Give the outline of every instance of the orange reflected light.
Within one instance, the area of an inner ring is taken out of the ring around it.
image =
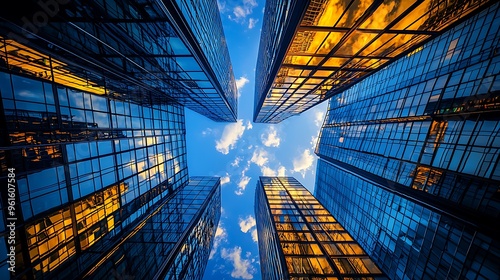
[[[75,246],[75,242],[79,242],[82,249],[83,250],[88,248],[108,232],[114,228],[115,223],[113,213],[120,208],[119,194],[118,189],[122,193],[127,190],[127,186],[124,182],[95,193],[89,197],[74,203],[69,207],[55,211],[27,225],[25,229],[26,233],[31,262],[34,263],[34,269],[38,271],[47,272],[51,271],[69,259],[76,251]],[[73,230],[73,224],[71,216],[71,206],[75,211],[76,226],[77,234]],[[105,221],[105,229],[101,226],[97,226],[101,221]]]
[[[336,53],[345,56],[352,56],[361,51],[363,56],[374,55],[383,55],[387,52],[392,52],[391,57],[398,54],[406,49],[397,50],[413,38],[413,34],[383,34],[371,42],[384,29],[411,6],[416,1],[389,1],[382,4],[360,25],[361,29],[372,29],[373,33],[355,31],[339,49]],[[285,57],[284,64],[338,67],[342,66],[350,59],[338,57],[331,57],[322,65],[318,64],[325,58],[322,56],[312,56],[313,54],[326,55],[337,45],[345,33],[338,31],[327,32],[323,31],[311,31],[307,30],[297,32]],[[373,1],[360,1],[357,6],[351,6],[341,19],[340,17],[347,8],[342,1],[333,0],[322,3],[311,3],[302,21],[300,26],[351,27],[357,19],[363,15]],[[393,29],[407,29],[416,30],[423,24],[428,17],[428,12],[430,5],[430,0],[426,0],[415,8],[411,12],[396,23]],[[351,61],[347,67],[373,69],[383,66],[386,62],[379,59],[357,59]],[[275,78],[274,87],[281,87],[286,77],[291,74],[289,69],[282,67]],[[364,74],[353,75],[354,78]],[[342,73],[339,78],[348,74]],[[296,84],[291,88],[299,88]],[[269,97],[275,97],[273,92]],[[325,82],[318,81],[317,85]],[[337,83],[332,80],[332,84]]]
[[[68,69],[67,64],[43,54],[29,47],[12,40],[0,37],[0,43],[5,43],[0,45],[0,57],[3,57],[8,64],[11,70],[17,70],[22,73],[27,73],[46,80],[53,81],[59,84],[96,94],[102,95],[106,93],[105,88],[94,82],[90,81],[85,78],[79,77],[72,73]]]

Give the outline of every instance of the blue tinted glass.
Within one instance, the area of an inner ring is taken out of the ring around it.
[[[0,88],[1,96],[4,98],[13,98],[13,95],[11,86],[10,75],[2,72],[0,72]]]
[[[195,59],[191,57],[180,57],[175,60],[184,71],[201,71],[201,69]]]
[[[14,75],[13,74],[12,79],[14,87],[14,94],[16,99],[37,102],[45,102],[45,98],[43,89],[42,82]]]
[[[57,87],[57,89],[59,104],[62,106],[69,106],[67,95],[66,88],[61,87]]]
[[[55,104],[54,98],[53,89],[52,85],[49,83],[45,82],[43,83],[45,94],[45,100],[47,104]]]
[[[94,120],[96,124],[97,122],[97,127],[102,128],[109,128],[110,126],[109,118],[107,113],[94,112]]]
[[[75,90],[69,89],[68,90],[68,97],[70,106],[83,109],[84,108],[83,97],[81,92]]]
[[[94,95],[93,94],[91,98],[92,100],[92,106],[93,110],[105,111],[106,113],[108,110],[108,106],[107,101],[105,98],[98,96]]]
[[[169,43],[173,50],[174,54],[179,55],[185,55],[190,54],[189,50],[187,48],[180,38],[175,37],[171,37],[169,40]]]
[[[59,192],[53,192],[43,196],[35,198],[31,200],[32,204],[33,214],[36,215],[42,212],[58,206],[62,203],[61,202]]]
[[[74,144],[75,151],[75,155],[77,160],[88,158],[90,156],[90,152],[89,148],[88,143],[76,143],[78,144]]]
[[[45,112],[46,110],[46,108],[44,104],[37,103],[33,103],[21,101],[17,101],[16,104],[17,109],[19,110],[34,111]]]

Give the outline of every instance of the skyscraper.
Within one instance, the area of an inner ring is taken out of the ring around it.
[[[261,265],[262,279],[341,279],[345,278],[354,279],[360,278],[367,279],[387,279],[384,275],[358,244],[334,217],[293,177],[260,177],[257,185],[255,201],[255,208]]]
[[[353,1],[314,0],[308,1],[296,0],[292,1],[270,0],[266,4],[257,64],[254,115],[254,122],[277,123],[287,118],[298,114],[342,92],[371,74],[415,50],[423,44],[469,16],[492,4],[495,1],[452,1],[436,0],[414,1]]]
[[[219,219],[221,198],[220,191],[220,178],[214,177],[190,177],[189,183],[170,198],[157,207],[155,211],[145,218],[133,232],[121,239],[119,244],[98,261],[98,265],[92,267],[84,273],[85,278],[96,279],[112,279],[126,276],[130,279],[201,279],[208,259],[212,242]]]
[[[405,56],[342,93],[331,98],[316,151],[320,159],[317,166],[316,196],[323,204],[353,236],[386,274],[393,279],[498,279],[500,275],[500,232],[496,226],[500,213],[500,117],[498,113],[500,106],[500,33],[500,7],[496,3],[428,42],[416,51]]]
[[[25,73],[43,79],[86,90],[98,94],[155,104],[163,102],[174,101],[216,121],[237,121],[237,91],[216,0],[201,1],[195,5],[190,1],[183,0],[171,1],[142,1],[126,0],[95,2],[81,1],[34,1],[15,3],[2,11],[0,29],[4,46],[2,60],[9,64],[11,70]],[[63,78],[69,75],[79,77],[75,79]]]
[[[220,213],[220,181],[216,178],[194,177],[189,179],[187,166],[184,105],[216,121],[234,121],[236,117],[236,90],[224,41],[203,37],[202,32],[191,29],[194,15],[185,10],[186,1],[100,1],[43,1],[15,2],[0,11],[0,180],[5,187],[0,188],[0,279],[64,279],[87,276],[98,278],[125,274],[147,279],[151,276],[168,277],[179,279],[202,275]],[[188,11],[206,9],[202,23],[195,28],[210,28],[220,36],[222,32],[215,1],[206,2]],[[136,258],[145,262],[135,263]]]

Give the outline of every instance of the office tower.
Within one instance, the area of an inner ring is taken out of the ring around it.
[[[500,275],[500,232],[496,226],[500,213],[500,162],[500,117],[498,113],[500,106],[500,12],[499,4],[496,3],[422,46],[418,51],[405,56],[342,93],[331,98],[316,151],[320,159],[317,166],[316,196],[360,244],[385,273],[392,279],[498,279]]]
[[[11,70],[25,72],[43,79],[77,87],[83,87],[94,93],[152,103],[174,101],[216,121],[237,121],[237,91],[216,0],[199,1],[195,4],[188,0],[165,1],[138,0],[94,1],[31,0],[27,2],[15,2],[0,13],[0,33],[5,46],[3,52],[7,52],[10,57],[3,57]],[[66,79],[68,73],[78,76],[78,80]],[[18,50],[28,47],[36,52]],[[71,65],[78,65],[80,69],[73,69]]]
[[[436,0],[414,1],[339,1],[327,0],[295,1],[271,0],[266,3],[257,64],[254,115],[254,122],[276,123],[302,112],[342,92],[371,74],[413,51],[427,41],[441,34],[451,26],[496,1],[452,1]]]
[[[261,265],[262,279],[387,279],[384,275],[359,245],[335,218],[312,196],[310,192],[293,177],[260,177],[257,185],[255,201],[256,220],[259,244],[259,250]]]
[[[170,199],[164,202],[135,229],[133,233],[124,237],[117,246],[110,251],[104,258],[100,259],[99,263],[86,272],[85,277],[92,279],[111,279],[125,276],[131,279],[201,279],[207,262],[220,215],[220,205],[221,201],[220,188],[220,177],[190,177],[188,184],[182,188]]]
[[[154,273],[179,279],[203,274],[209,248],[220,213],[219,181],[215,179],[189,178],[187,171],[184,105],[215,120],[234,121],[236,116],[234,82],[218,80],[232,76],[226,68],[226,77],[214,69],[229,62],[226,57],[218,61],[213,53],[204,52],[217,45],[188,28],[191,16],[180,12],[185,2],[137,1],[24,1],[12,3],[0,12],[0,178],[4,187],[0,188],[0,279],[64,279],[96,275],[127,274],[146,279]],[[212,5],[198,5],[196,9],[209,8],[203,16],[215,21]],[[163,255],[153,260],[143,252],[158,253],[160,249]],[[220,23],[203,21],[199,26],[220,27]],[[142,257],[146,263],[134,263]],[[217,50],[224,55],[225,47]]]

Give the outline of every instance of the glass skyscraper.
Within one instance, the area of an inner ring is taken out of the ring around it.
[[[237,121],[237,91],[216,0],[206,0],[196,4],[190,1],[142,1],[128,0],[106,1],[31,1],[12,4],[0,13],[1,20],[0,31],[4,53],[2,60],[10,69],[98,94],[153,104],[174,101],[216,121]]]
[[[0,188],[0,279],[65,279],[79,277],[110,278],[127,275],[139,279],[148,279],[153,276],[171,279],[201,279],[220,214],[220,181],[216,177],[188,177],[185,131],[184,106],[217,121],[236,121],[236,89],[224,40],[213,41],[192,28],[193,16],[186,9],[187,1],[25,1],[12,3],[0,13],[0,179],[4,187]],[[209,28],[219,35],[223,33],[215,1],[205,1],[196,11],[206,10],[196,28]]]
[[[133,232],[121,239],[119,244],[99,260],[98,264],[85,272],[85,278],[94,279],[112,279],[126,276],[130,279],[201,279],[207,262],[220,215],[220,205],[221,201],[220,188],[220,179],[216,177],[190,177],[189,183],[170,198],[157,207],[154,212],[147,216]],[[66,276],[71,278],[71,274]]]
[[[254,122],[277,123],[291,116],[296,115],[344,91],[371,74],[410,53],[418,50],[420,46],[471,15],[496,1],[446,1],[442,0],[404,1],[346,1],[320,0],[302,1],[268,0],[266,4],[257,64],[254,115]]]
[[[335,218],[312,196],[310,192],[293,177],[260,177],[257,185],[255,201],[255,208],[261,266],[262,279],[388,279],[359,245]]]
[[[315,195],[360,244],[384,272],[392,279],[498,279],[500,275],[500,232],[496,225],[500,216],[500,114],[500,9],[498,2],[476,14],[364,80],[330,99],[328,111],[323,124],[316,152],[319,157]]]

